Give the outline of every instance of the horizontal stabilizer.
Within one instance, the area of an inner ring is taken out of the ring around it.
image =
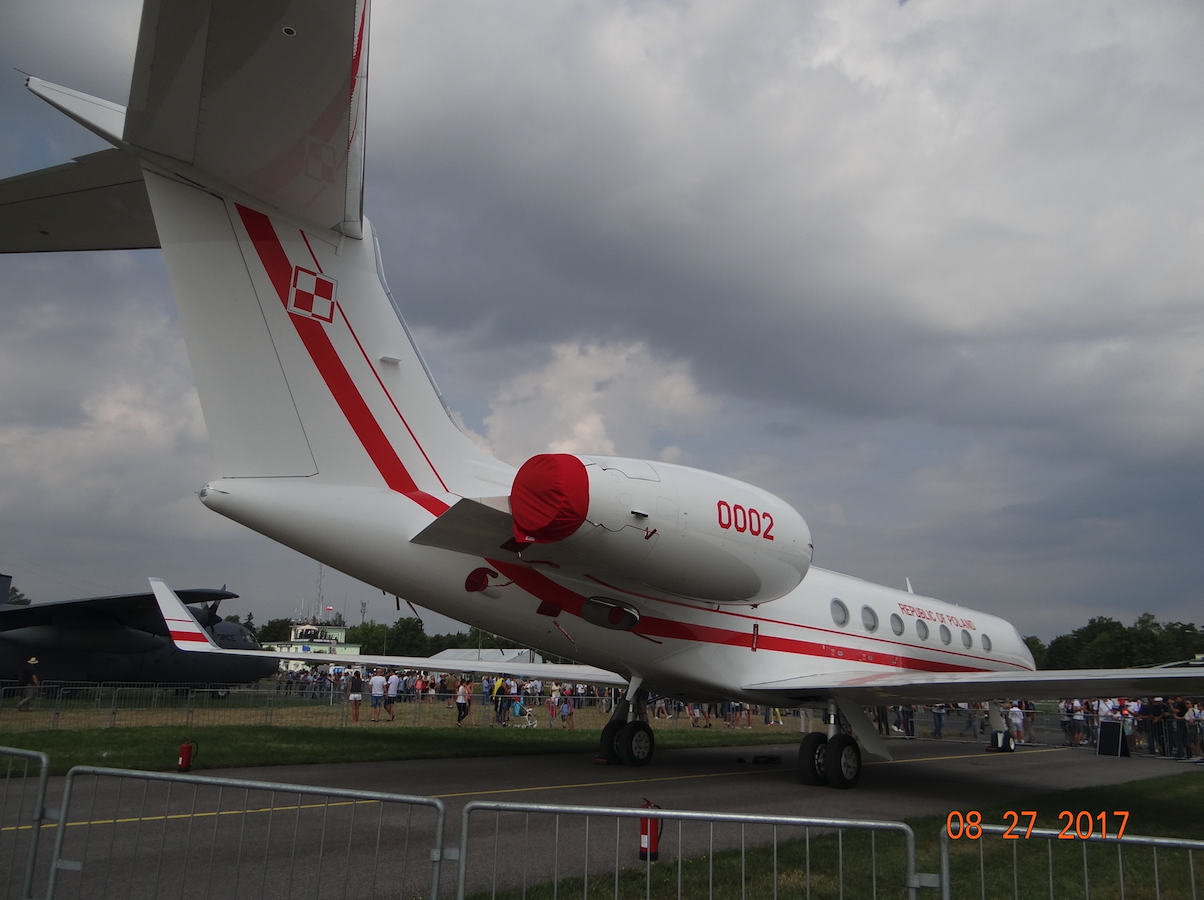
[[[479,557],[495,557],[504,544],[513,540],[513,521],[511,515],[472,499],[463,498],[445,512],[412,539],[411,543],[440,548]]]
[[[160,246],[139,163],[134,157],[115,148],[83,156],[70,163],[25,174],[0,181],[0,253],[89,250],[144,249]]]

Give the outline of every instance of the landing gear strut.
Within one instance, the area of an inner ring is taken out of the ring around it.
[[[617,701],[610,720],[602,731],[596,762],[604,764],[622,764],[632,766],[645,766],[651,762],[655,748],[655,738],[652,730],[648,724],[646,711],[647,691],[638,687],[638,681],[634,679],[626,697]]]

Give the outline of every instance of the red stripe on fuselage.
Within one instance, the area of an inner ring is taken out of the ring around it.
[[[355,331],[340,304],[338,305],[339,312],[367,365],[372,372],[378,384],[410,436],[410,437],[444,490],[448,491],[447,486],[440,475],[403,415],[367,354]]]
[[[819,655],[848,659],[855,657],[838,656],[835,651],[844,650],[856,655],[855,660],[879,663],[878,657],[891,657],[906,661],[908,668],[922,668],[928,661],[912,657],[899,657],[897,653],[923,649],[912,644],[865,634],[861,639],[883,645],[890,649],[878,650],[854,650],[844,645],[838,646],[822,643],[802,642],[823,649]],[[826,628],[765,617],[728,609],[708,610],[711,614],[747,620],[755,623],[774,624],[794,628],[803,628],[822,635],[830,634],[842,639],[846,637],[845,633]],[[696,604],[633,592],[610,584],[588,573],[585,577],[608,589],[639,598],[695,610],[699,608]],[[950,650],[936,650],[948,656],[958,657],[978,662],[979,658],[967,653]],[[1024,671],[1031,671],[1019,664],[999,659],[1000,664]],[[766,641],[793,640],[789,639],[766,638],[762,635],[757,647],[767,647]],[[981,669],[970,666],[964,671],[982,671]],[[868,656],[876,657],[871,660],[862,658]]]
[[[336,402],[375,466],[391,489],[409,497],[437,517],[450,508],[445,502],[419,489],[374,416],[330,340],[324,328],[317,320],[290,314],[289,318]],[[236,204],[241,219],[282,304],[287,308],[293,267],[268,216]]]
[[[762,632],[758,637],[758,649],[839,660],[845,662],[931,672],[968,672],[991,671],[982,667],[856,649],[852,647],[767,635]],[[631,632],[638,635],[651,638],[664,638],[752,649],[752,633],[643,615]],[[580,616],[586,598],[552,580],[542,573],[524,565],[489,559],[488,563],[537,599],[555,604],[570,614]]]
[[[571,614],[580,616],[585,600],[583,596],[549,579],[541,573],[523,564],[510,563],[491,559],[485,560],[524,590],[543,601],[555,604]]]

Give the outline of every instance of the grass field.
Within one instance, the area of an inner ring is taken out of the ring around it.
[[[272,765],[401,760],[409,759],[523,755],[596,751],[601,729],[564,730],[479,728],[327,728],[272,725],[186,727],[170,725],[135,728],[106,728],[6,733],[0,734],[1,745],[46,752],[51,758],[53,774],[63,774],[74,765],[95,765],[158,771],[175,770],[180,743],[187,738],[197,741],[200,749],[194,759],[194,770]],[[656,731],[657,746],[664,749],[689,747],[759,745],[775,738],[797,740],[797,734],[753,730],[661,728]]]

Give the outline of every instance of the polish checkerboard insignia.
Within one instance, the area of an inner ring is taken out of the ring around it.
[[[294,269],[288,307],[290,312],[329,322],[333,320],[334,305],[336,282],[325,276],[300,267]]]

